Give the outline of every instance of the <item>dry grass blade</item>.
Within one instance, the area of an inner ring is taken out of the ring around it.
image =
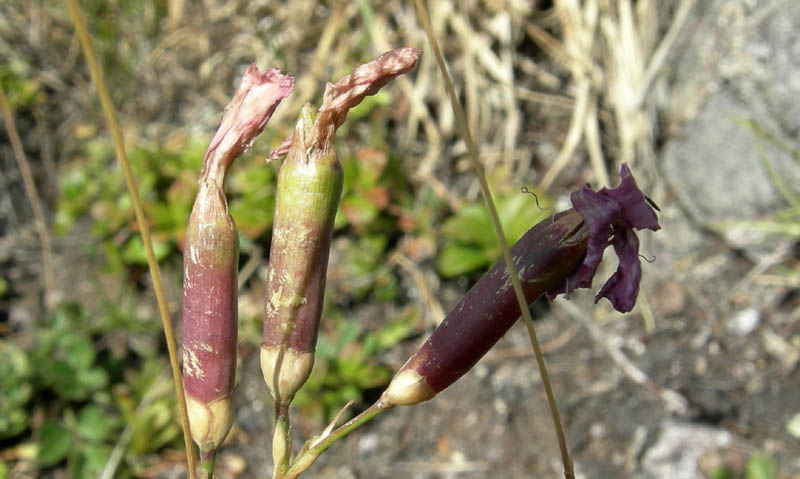
[[[173,331],[166,304],[157,263],[153,250],[149,228],[139,196],[132,170],[125,149],[121,130],[118,124],[112,101],[103,77],[90,37],[83,20],[76,0],[67,0],[68,8],[88,64],[93,80],[98,92],[119,162],[124,174],[126,183],[133,205],[137,223],[140,230],[146,253],[148,266],[151,274],[168,350],[176,393],[181,412],[181,419],[190,479],[196,479],[195,459],[190,436],[188,415]]]
[[[32,208],[36,227],[42,250],[42,268],[43,274],[45,306],[49,308],[53,299],[52,295],[54,285],[52,263],[52,251],[49,233],[42,209],[40,200],[30,167],[28,162],[8,103],[3,89],[0,84],[0,108],[7,132],[23,181],[26,192]]]
[[[554,423],[564,466],[564,474],[567,479],[574,479],[574,470],[567,448],[566,442],[557,407],[539,344],[533,327],[533,323],[521,285],[519,275],[514,265],[485,176],[478,154],[477,146],[471,134],[463,111],[457,97],[437,40],[433,32],[427,12],[421,0],[414,0],[418,16],[422,23],[432,49],[439,65],[440,70],[460,132],[466,144],[475,174],[478,178],[487,207],[502,250],[503,256],[524,321],[535,353]]]
[[[597,99],[594,92],[596,72],[597,68],[593,59],[598,13],[597,2],[591,1],[581,6],[574,0],[563,0],[556,3],[556,12],[561,24],[564,40],[563,46],[544,33],[531,28],[528,33],[560,64],[569,70],[575,83],[576,99],[570,126],[563,145],[556,159],[541,181],[541,187],[546,190],[552,185],[560,172],[567,166],[582,138],[586,138],[587,144],[595,174],[599,183],[608,186],[608,175],[602,157],[597,125]]]

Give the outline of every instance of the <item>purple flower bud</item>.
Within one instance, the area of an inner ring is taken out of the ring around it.
[[[594,192],[587,186],[573,193],[571,197],[574,207],[534,226],[510,249],[528,305],[545,292],[549,299],[579,287],[589,287],[606,247],[613,245],[619,259],[619,268],[605,284],[595,298],[607,297],[619,312],[628,312],[633,308],[638,293],[641,270],[638,254],[639,242],[633,229],[647,228],[655,231],[660,228],[653,209],[637,186],[627,165],[621,167],[621,182],[619,186]],[[507,273],[504,261],[500,260],[474,286],[395,376],[382,396],[383,404],[389,406],[415,404],[432,398],[462,376],[500,339],[519,317],[520,310]]]
[[[592,280],[606,248],[612,245],[619,259],[618,269],[603,286],[595,297],[595,303],[604,296],[610,300],[615,309],[624,313],[632,310],[638,295],[641,272],[641,264],[639,258],[639,241],[634,230],[649,229],[653,231],[660,229],[655,212],[637,185],[627,165],[623,164],[620,170],[621,182],[616,188],[603,188],[595,193],[588,185],[572,193],[571,200],[576,211],[580,213],[591,234],[587,253],[583,262],[562,284],[547,293],[550,299],[561,293],[567,293],[578,288],[590,288]]]

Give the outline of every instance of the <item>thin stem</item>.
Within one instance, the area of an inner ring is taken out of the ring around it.
[[[479,157],[477,147],[469,129],[464,112],[458,100],[442,54],[432,28],[428,14],[421,0],[414,0],[415,6],[429,42],[437,61],[461,135],[465,142],[474,171],[479,181],[480,187],[494,226],[512,284],[536,357],[552,416],[561,452],[565,478],[574,479],[574,472],[572,462],[569,456],[565,438],[557,407],[530,314],[520,282],[518,273],[514,265],[484,173]]]
[[[188,414],[173,330],[166,304],[157,263],[153,250],[149,228],[139,196],[134,176],[124,146],[123,136],[117,121],[113,104],[102,74],[90,37],[80,13],[76,0],[67,0],[69,12],[84,52],[93,80],[98,92],[107,123],[132,201],[137,223],[145,248],[148,265],[152,279],[167,346],[180,411],[190,479],[196,479],[195,457],[190,434]]]
[[[216,455],[216,449],[211,451],[201,451],[200,456],[200,467],[206,477],[203,479],[213,479],[213,474]]]
[[[53,276],[51,243],[49,233],[32,173],[28,162],[8,103],[3,88],[0,84],[0,108],[7,132],[21,175],[25,189],[33,211],[34,219],[42,250],[42,266],[44,289],[44,301],[46,308],[50,310],[54,281]]]
[[[295,459],[285,475],[285,479],[294,479],[307,469],[316,459],[332,445],[339,440],[346,436],[351,432],[367,423],[375,417],[391,408],[386,406],[379,400],[354,418],[334,430],[328,434],[314,440],[310,440],[310,446],[304,448]]]
[[[273,479],[283,479],[289,467],[292,447],[289,413],[289,406],[285,405],[275,404],[275,422],[272,447],[274,468]]]

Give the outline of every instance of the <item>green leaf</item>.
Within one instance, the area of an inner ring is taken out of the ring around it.
[[[341,210],[347,219],[349,223],[355,226],[359,226],[367,224],[373,221],[379,215],[379,209],[371,202],[363,196],[359,195],[349,195],[342,199],[341,206]]]
[[[68,430],[55,421],[47,420],[43,424],[39,431],[39,435],[37,443],[38,449],[36,460],[43,467],[50,467],[59,463],[64,460],[70,451],[72,444],[72,439]]]
[[[112,447],[105,445],[85,444],[81,446],[78,454],[72,456],[70,460],[71,464],[71,477],[76,478],[87,478],[100,477],[111,455]]]
[[[77,417],[77,431],[80,436],[89,441],[100,442],[110,437],[117,424],[116,417],[106,413],[96,405],[90,404],[81,409]]]
[[[141,237],[137,235],[131,238],[126,242],[122,252],[122,258],[125,263],[130,264],[147,265],[147,259],[145,249]],[[164,241],[159,241],[153,240],[153,250],[157,261],[160,262],[173,250],[171,243]]]
[[[95,357],[94,344],[86,337],[79,334],[67,334],[60,339],[64,354],[64,358],[71,367],[78,369],[89,368],[94,362]]]
[[[487,265],[489,261],[483,251],[479,248],[455,243],[451,243],[443,248],[438,255],[436,261],[437,269],[442,276],[448,278],[474,271]]]
[[[22,349],[12,342],[0,340],[0,439],[10,438],[19,435],[28,427],[29,415],[27,404],[32,395],[33,389],[29,382],[30,362]]]
[[[382,90],[375,94],[376,95],[366,97],[360,104],[350,110],[348,114],[350,121],[355,120],[369,115],[373,110],[387,106],[391,103],[391,94],[384,90]]]
[[[260,235],[269,229],[272,225],[275,207],[275,197],[271,194],[265,197],[245,196],[232,200],[229,207],[230,213],[240,231],[249,237],[254,238]]]
[[[441,228],[441,233],[445,238],[458,241],[463,243],[479,245],[483,247],[493,247],[496,243],[496,235],[490,218],[484,204],[466,204],[459,210],[457,214],[444,221]]]
[[[539,200],[539,206],[544,209],[539,209],[534,200],[530,195],[515,192],[500,198],[498,202],[498,214],[509,246],[514,243],[528,230],[537,223],[555,212],[549,207],[552,203],[551,199],[542,192],[535,192]]]
[[[0,479],[8,479],[9,475],[8,469],[5,462],[1,459],[0,460]]]
[[[747,464],[745,474],[745,479],[776,479],[775,466],[772,460],[768,457],[757,452],[756,454],[752,455]]]
[[[370,356],[374,354],[387,349],[397,344],[401,341],[407,338],[415,331],[419,312],[415,307],[411,310],[392,319],[377,332],[369,336],[369,338],[374,338],[375,342],[375,349],[367,348],[365,339],[365,349]]]
[[[105,387],[108,381],[108,377],[107,372],[99,368],[93,368],[86,370],[79,370],[77,378],[77,383],[89,393],[102,389]]]
[[[396,298],[400,289],[399,281],[395,275],[389,271],[384,270],[379,272],[374,281],[375,295],[378,300],[382,302],[391,302]]]
[[[728,469],[724,467],[719,467],[712,470],[709,476],[709,479],[734,479],[734,474]]]

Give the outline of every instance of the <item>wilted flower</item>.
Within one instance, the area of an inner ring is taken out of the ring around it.
[[[660,229],[655,213],[636,184],[627,166],[622,165],[620,185],[612,189],[603,188],[597,193],[586,187],[572,194],[573,208],[541,222],[529,230],[511,249],[512,258],[519,273],[526,301],[529,305],[544,293],[551,298],[560,293],[580,287],[589,287],[606,247],[612,244],[620,258],[618,271],[604,284],[597,297],[608,297],[618,311],[627,312],[633,308],[638,292],[641,268],[638,256],[639,241],[633,229]],[[506,332],[520,316],[519,306],[509,280],[505,263],[501,260],[475,284],[420,348],[397,373],[381,398],[385,406],[409,405],[430,399],[466,373]]]
[[[206,152],[198,183],[198,193],[187,225],[184,256],[182,334],[183,356],[183,381],[186,394],[191,436],[200,448],[203,467],[208,471],[212,470],[215,452],[228,434],[233,421],[232,394],[235,384],[237,335],[237,296],[238,234],[223,191],[224,181],[232,162],[244,153],[263,129],[278,103],[292,91],[293,78],[274,69],[261,72],[253,65],[246,72],[239,88],[224,112],[219,128]]]
[[[553,299],[558,293],[568,293],[577,288],[590,288],[594,276],[606,248],[612,245],[619,259],[618,269],[606,282],[595,297],[595,303],[604,296],[610,300],[615,309],[624,313],[632,310],[638,294],[641,277],[641,265],[639,257],[639,241],[634,230],[649,229],[653,231],[660,229],[655,212],[637,185],[627,165],[623,164],[620,170],[621,183],[616,187],[609,189],[605,187],[595,193],[588,185],[571,194],[571,200],[576,211],[580,213],[590,233],[588,250],[582,264],[563,282],[556,288],[548,292],[548,298]]]

